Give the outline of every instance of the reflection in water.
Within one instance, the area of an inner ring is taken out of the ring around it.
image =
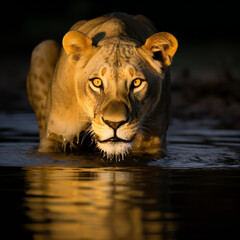
[[[144,168],[123,168],[84,168],[26,167],[24,169],[26,176],[26,189],[24,201],[24,205],[27,209],[25,214],[31,219],[24,227],[34,233],[34,239],[100,239],[134,239],[138,240],[145,239],[174,239],[174,233],[178,227],[175,215],[169,211],[169,201],[166,197],[168,194],[167,176],[159,171],[144,171]],[[158,181],[161,175],[161,182]]]

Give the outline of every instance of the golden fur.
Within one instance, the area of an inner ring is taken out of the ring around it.
[[[169,119],[170,89],[170,82],[168,70],[178,46],[176,38],[169,33],[162,32],[158,33],[155,28],[148,19],[141,15],[133,16],[122,13],[114,13],[88,21],[81,21],[75,24],[64,37],[62,42],[63,46],[62,51],[55,41],[44,41],[35,48],[32,54],[31,64],[27,80],[27,87],[29,100],[36,114],[39,126],[40,142],[39,151],[43,152],[56,151],[78,148],[81,144],[78,137],[84,134],[90,136],[98,149],[104,153],[107,157],[121,159],[128,153],[161,154],[166,150],[166,135]]]

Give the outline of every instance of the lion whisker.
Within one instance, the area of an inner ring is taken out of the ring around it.
[[[144,126],[139,126],[138,131],[145,136],[150,136],[152,133],[150,129]]]
[[[93,130],[90,125],[88,128],[84,133],[81,139],[81,143],[80,144],[82,145],[84,141],[87,137],[87,136],[91,136],[93,134]]]

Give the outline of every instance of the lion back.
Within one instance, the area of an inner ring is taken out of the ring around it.
[[[36,46],[32,53],[30,67],[27,78],[27,92],[29,101],[36,115],[38,121],[39,133],[41,137],[41,135],[45,126],[45,113],[47,97],[57,61],[59,56],[60,51],[60,47],[57,42],[51,40],[47,40],[42,42]]]

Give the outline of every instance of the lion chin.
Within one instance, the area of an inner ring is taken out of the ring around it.
[[[119,161],[120,161],[124,159],[125,157],[129,152],[129,151],[132,147],[132,142],[126,142],[120,141],[116,142],[112,141],[100,142],[98,140],[97,144],[97,148],[102,152],[103,152],[103,156],[110,160],[116,159],[114,160]]]

